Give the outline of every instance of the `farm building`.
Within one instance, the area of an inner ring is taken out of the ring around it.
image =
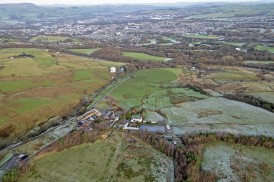
[[[110,73],[116,73],[117,70],[116,67],[111,67],[110,69]]]
[[[21,160],[24,160],[28,158],[28,155],[24,154],[21,154],[17,157]]]
[[[119,120],[119,116],[116,115],[112,115],[110,118],[111,123],[112,122],[115,122]]]
[[[104,117],[104,120],[110,120],[111,118],[114,114],[114,112],[113,111],[109,111],[109,113],[108,111]]]
[[[161,125],[154,126],[146,125],[141,125],[140,128],[141,131],[148,132],[163,134],[166,133],[166,127]]]
[[[172,141],[173,140],[173,136],[171,135],[165,135],[164,138],[169,141]]]
[[[131,122],[142,122],[143,120],[144,119],[140,116],[134,116],[131,118]]]
[[[102,115],[98,110],[94,109],[93,109],[89,111],[77,118],[78,121],[85,120],[87,120],[91,118],[92,117],[97,116],[95,117],[100,117]]]
[[[121,73],[126,72],[126,68],[125,67],[121,67],[120,70]]]
[[[140,129],[136,127],[131,127],[127,126],[130,124],[128,123],[127,122],[124,126],[124,129],[127,130],[133,130],[138,131]]]

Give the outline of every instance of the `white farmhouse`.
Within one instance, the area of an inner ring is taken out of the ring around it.
[[[144,119],[140,116],[135,116],[131,118],[131,122],[137,122],[141,123],[143,120]]]
[[[116,67],[111,67],[110,69],[110,73],[116,73],[117,70]]]

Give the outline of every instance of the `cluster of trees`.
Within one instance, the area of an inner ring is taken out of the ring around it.
[[[51,152],[56,151],[61,151],[67,148],[69,148],[75,146],[80,145],[84,143],[91,142],[95,142],[101,134],[99,130],[86,131],[82,131],[80,130],[78,131],[73,131],[64,137],[54,142],[45,148],[40,151],[37,155],[41,155],[42,154]]]
[[[203,133],[195,135],[184,135],[180,136],[180,138],[186,148],[197,145],[209,143],[219,141],[221,141],[229,143],[251,146],[263,147],[269,149],[273,149],[274,145],[274,138],[262,135],[247,136],[245,135],[237,134],[233,134],[221,132],[216,132],[218,133]]]
[[[271,149],[274,147],[274,139],[270,137],[262,136],[252,136],[236,135],[225,133],[213,133],[205,134],[187,135],[183,135],[179,137],[182,142],[182,145],[177,147],[163,138],[162,136],[157,134],[144,132],[131,132],[129,133],[151,145],[156,149],[164,153],[168,156],[174,157],[175,173],[175,180],[179,182],[182,181],[205,182],[218,180],[216,174],[201,170],[200,165],[201,157],[204,150],[205,144],[213,142],[220,141],[244,145],[264,147],[264,148]]]
[[[30,48],[51,49],[57,51],[78,56],[89,57],[94,57],[120,62],[124,62],[129,63],[134,65],[136,69],[160,68],[161,67],[175,67],[178,65],[184,65],[188,64],[192,65],[201,64],[213,65],[234,66],[251,67],[272,70],[274,69],[273,65],[261,65],[247,64],[244,62],[245,60],[268,61],[274,61],[274,55],[267,52],[257,51],[252,48],[247,47],[248,52],[240,51],[236,51],[234,46],[227,45],[223,44],[217,44],[209,40],[203,44],[191,47],[184,43],[178,44],[171,46],[159,46],[155,45],[144,48],[140,47],[116,47],[109,45],[103,44],[99,44],[95,42],[87,42],[83,45],[52,45],[32,44],[28,43],[14,44],[10,44],[0,45],[0,48],[23,48],[21,47]],[[161,62],[151,61],[145,60],[141,61],[131,58],[123,56],[122,51],[126,51],[146,53],[152,55],[166,57],[172,57],[173,60],[165,63]],[[90,55],[86,55],[79,53],[72,52],[67,49],[74,48],[92,48],[101,47],[101,49],[97,51]],[[210,51],[193,51],[195,50],[212,50]]]
[[[250,63],[243,65],[246,67],[254,68],[259,69],[271,71],[274,71],[274,63],[269,62],[271,63],[267,64],[254,64]]]
[[[40,124],[29,132],[23,137],[23,140],[25,140],[38,136],[42,133],[49,129],[49,128],[60,125],[63,121],[63,118],[59,116],[55,116],[57,117],[52,118],[45,122]]]
[[[201,170],[198,161],[200,161],[204,148],[205,144],[213,142],[220,141],[244,145],[264,147],[264,148],[271,149],[274,147],[274,139],[270,137],[262,136],[252,136],[236,135],[225,133],[209,133],[211,134],[184,135],[180,137],[184,145],[184,147],[176,149],[175,160],[174,158],[177,175],[175,172],[176,181],[188,180],[193,181],[216,181],[217,179],[216,175]]]
[[[112,47],[105,47],[107,48],[103,48],[93,53],[92,56],[98,58],[114,61],[121,62],[129,63],[133,65],[135,70],[143,69],[156,68],[174,67],[176,66],[174,63],[170,62],[164,63],[166,62],[150,61],[144,60],[140,61],[132,58],[123,56],[122,51],[119,49]]]
[[[13,132],[15,130],[14,126],[13,126],[9,124],[9,125],[6,126],[0,129],[0,150],[1,150],[7,147],[13,143],[13,142],[9,137]]]
[[[176,148],[175,145],[169,142],[162,137],[163,136],[158,134],[146,132],[132,131],[131,130],[130,134],[153,146],[156,149],[161,152],[166,154],[168,156],[174,156],[175,148]]]
[[[200,160],[203,150],[203,145],[192,145],[185,147],[177,148],[175,152],[174,158],[175,172],[175,181],[178,182],[184,181],[203,182],[209,182],[217,181],[217,177],[215,174],[201,170],[199,165],[198,162]]]
[[[242,102],[262,108],[267,110],[271,112],[274,112],[274,104],[261,99],[250,95],[240,94],[224,94],[223,96],[228,99],[237,101]]]
[[[201,94],[208,95],[208,93],[204,91],[202,87],[197,85],[185,84],[187,85],[183,85],[184,87],[189,88],[197,92],[200,92]]]
[[[176,45],[166,47],[153,45],[153,47],[147,47],[155,52],[163,52],[166,54],[170,54],[171,57],[175,58],[180,56],[185,55],[189,56],[188,61],[193,62],[198,61],[211,64],[226,65],[228,61],[233,61],[233,63],[229,65],[234,65],[245,66],[240,63],[245,60],[268,61],[274,61],[274,55],[268,52],[257,51],[252,47],[242,47],[242,49],[248,50],[248,52],[242,51],[237,51],[234,46],[228,45],[221,43],[217,43],[211,40],[207,40],[202,43],[198,45],[192,46],[193,47],[188,46],[188,43],[174,44]],[[199,41],[194,39],[195,40],[185,40],[190,43],[194,41]],[[196,50],[206,50],[204,51],[194,51]],[[227,57],[230,59],[223,59]]]
[[[212,174],[207,172],[202,171],[201,172],[199,166],[197,164],[197,159],[196,148],[194,149],[191,147],[177,147],[172,143],[164,139],[162,135],[154,134],[155,133],[139,132],[131,132],[131,134],[137,137],[147,143],[153,146],[153,147],[166,155],[174,158],[175,170],[175,180],[179,182],[182,181],[205,182],[212,181],[216,181],[216,176]],[[202,152],[201,147],[199,154],[203,153]]]
[[[125,47],[120,50],[123,52],[134,52],[143,53],[155,56],[163,57],[167,56],[166,55],[164,50],[157,50],[157,51],[152,49],[148,49],[143,47]]]
[[[14,169],[10,171],[6,174],[5,174],[1,180],[4,182],[15,182],[19,180],[21,176],[22,176],[29,170],[30,166],[28,162],[29,161],[19,161],[19,165],[18,168]]]
[[[94,142],[97,140],[101,133],[97,130],[92,130],[94,131],[72,131],[71,133],[64,137],[56,141],[40,151],[37,155],[41,155],[47,153],[57,151],[61,151],[65,149],[85,143],[90,142]],[[18,181],[18,179],[28,171],[31,167],[31,166],[28,162],[28,160],[24,161],[20,161],[18,168],[12,170],[7,173],[3,178],[3,182],[11,182]]]

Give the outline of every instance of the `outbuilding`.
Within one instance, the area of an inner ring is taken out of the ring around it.
[[[116,67],[111,67],[110,69],[110,73],[116,73],[117,70]]]

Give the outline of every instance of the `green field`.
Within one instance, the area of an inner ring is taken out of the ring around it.
[[[194,15],[191,15],[185,19],[202,19],[227,20],[235,19],[237,20],[239,16],[241,17],[245,17],[263,15],[267,16],[270,15],[270,16],[274,14],[273,7],[273,5],[271,4],[242,5],[238,4],[227,4],[224,6],[216,6],[204,7],[198,12],[196,11]]]
[[[107,96],[109,96],[109,94],[124,82],[131,77],[130,76],[129,74],[128,76],[123,78],[119,78],[115,81],[116,82],[109,85],[97,95],[96,94],[96,98],[93,101],[88,107],[90,109],[91,109],[95,106],[100,107],[98,108],[103,108],[107,109],[109,105],[103,101],[102,103],[101,100],[102,100]]]
[[[92,71],[88,70],[78,70],[75,72],[74,79],[76,81],[83,80],[87,80],[91,78],[92,76]]]
[[[100,49],[98,48],[93,48],[89,49],[68,49],[71,51],[77,53],[84,54],[88,55],[93,53],[98,50]]]
[[[259,45],[258,44],[255,48],[256,50],[261,51],[267,51],[271,53],[274,53],[274,47],[265,46]]]
[[[249,60],[251,61],[245,61],[246,64],[260,64],[265,65],[270,64],[274,64],[274,61],[253,61]]]
[[[195,78],[195,81],[197,81],[201,84],[206,84],[210,85],[211,89],[220,93],[243,93],[248,95],[252,95],[259,98],[272,103],[274,102],[274,96],[273,91],[274,85],[273,81],[274,76],[271,72],[263,76],[264,80],[260,79],[257,74],[259,70],[255,69],[232,67],[222,67],[222,69],[219,67],[212,67],[217,70],[208,72],[203,78],[199,80]],[[262,63],[263,64],[271,63],[271,61],[246,61],[246,62],[256,64]]]
[[[0,64],[2,67],[0,74],[0,102],[1,106],[0,115],[0,129],[12,126],[14,133],[10,133],[12,136],[21,135],[25,133],[37,124],[43,122],[48,118],[58,115],[68,115],[84,95],[91,94],[98,89],[110,82],[111,78],[109,71],[109,66],[118,66],[122,64],[108,61],[93,62],[89,59],[69,55],[52,53],[45,50],[22,48],[19,49],[4,49],[0,50]],[[33,58],[17,58],[15,57],[24,53],[32,55]]]
[[[22,90],[28,89],[33,87],[34,85],[34,83],[30,80],[16,80],[12,81],[0,81],[0,90],[3,92],[7,92],[5,93],[12,92],[16,92]]]
[[[20,182],[25,181],[31,182],[32,181],[69,181],[73,180],[78,181],[137,181],[167,181],[172,173],[172,160],[157,151],[150,146],[139,142],[135,144],[128,144],[121,133],[114,133],[111,137],[103,140],[99,140],[94,143],[89,143],[74,147],[68,149],[60,152],[55,152],[36,157],[32,163],[32,167],[23,177],[19,179]]]
[[[147,96],[144,97],[143,102],[143,108],[145,108],[151,110],[160,109],[169,107],[173,107],[175,104],[198,100],[207,98],[207,96],[188,88],[169,88],[165,89],[160,89],[156,91],[153,92]]]
[[[274,92],[272,91],[268,92],[270,91],[267,91],[263,92],[265,91],[262,91],[258,92],[247,92],[247,94],[249,94],[261,99],[271,103],[274,103]]]
[[[159,90],[159,86],[162,84],[167,84],[177,79],[177,75],[169,71],[169,69],[153,69],[151,70],[142,70],[138,72],[133,76],[129,79],[122,83],[123,84],[116,89],[109,95],[114,98],[115,98],[119,105],[123,107],[128,108],[142,105],[142,101],[144,97],[150,94],[155,91]]]
[[[216,71],[211,73],[207,75],[207,78],[211,79],[217,82],[228,81],[245,81],[243,80],[251,81],[255,81],[258,79],[255,72],[247,70],[241,69],[227,69],[220,71]]]
[[[69,149],[61,152],[50,153],[43,156],[34,161],[34,165],[32,169],[22,178],[18,181],[52,181],[50,180],[59,181],[67,181],[71,180],[82,181],[87,181],[87,179],[92,179],[103,180],[110,161],[114,153],[115,149],[115,145],[109,142],[99,141],[92,144],[85,144],[75,147]]]
[[[224,42],[224,44],[236,46],[240,47],[246,44],[247,43],[237,42]]]
[[[168,59],[163,57],[153,56],[143,53],[127,52],[123,52],[123,56],[128,57],[139,60],[157,61],[168,61]]]
[[[22,113],[20,112],[25,112],[42,107],[46,107],[45,106],[53,104],[53,99],[47,98],[21,98],[15,101],[17,102],[14,104],[18,104],[21,105],[17,108],[17,112]]]
[[[108,97],[104,99],[99,104],[98,102],[98,107],[106,109],[108,99],[111,98],[120,106],[124,108],[129,109],[132,107],[141,107],[150,110],[160,109],[162,108],[171,107],[179,103],[198,100],[203,99],[208,97],[188,88],[178,88],[177,81],[178,77],[182,74],[184,70],[176,68],[174,69],[168,68],[163,69],[157,69],[143,70],[139,71],[135,74],[123,80],[119,80],[115,85],[113,85],[105,90],[103,95],[100,98],[102,99],[106,93]]]
[[[252,147],[240,145],[218,142],[207,145],[203,154],[203,159],[200,167],[204,170],[209,171],[214,173],[218,175],[220,181],[255,181],[259,182],[268,181],[274,181],[274,150],[269,150],[257,147]]]
[[[155,39],[149,39],[148,41],[150,42],[142,44],[140,45],[153,45],[157,44],[157,40]]]
[[[161,38],[165,41],[166,41],[166,43],[162,43],[158,45],[165,46],[169,46],[175,44],[181,43],[181,42],[176,40],[176,39],[169,37],[165,37]]]
[[[183,37],[189,38],[204,39],[216,39],[221,38],[219,36],[211,35],[206,35],[198,34],[200,35],[193,34],[191,35],[183,35]]]
[[[81,43],[81,41],[79,39],[66,37],[60,36],[36,36],[38,37],[34,37],[30,39],[31,42],[35,42],[48,43],[52,43],[61,42],[66,40],[70,40],[72,42],[77,43]]]

